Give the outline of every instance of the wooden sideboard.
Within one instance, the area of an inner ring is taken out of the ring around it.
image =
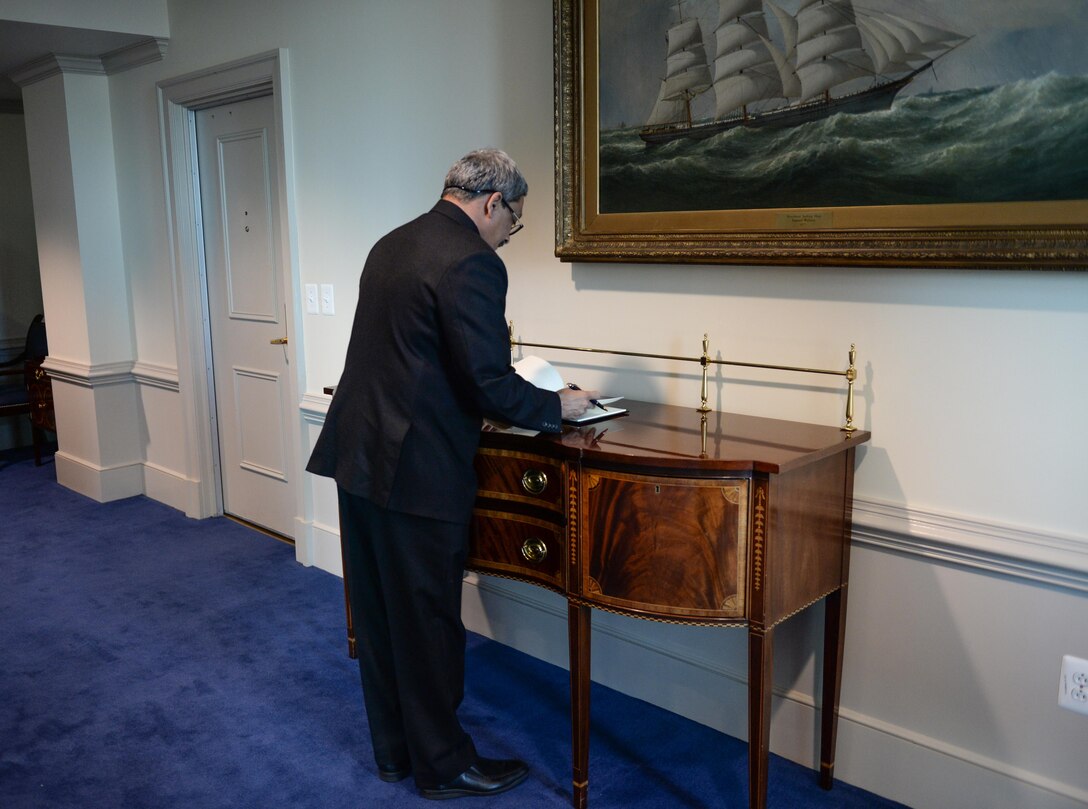
[[[781,622],[818,601],[825,600],[820,782],[827,789],[832,783],[845,622],[855,451],[871,434],[811,424],[627,401],[628,415],[582,427],[566,427],[561,435],[526,435],[484,430],[476,461],[479,489],[472,525],[469,567],[479,572],[526,581],[553,590],[567,598],[573,740],[573,806],[588,806],[590,628],[592,608],[672,623],[747,627],[749,688],[749,806],[764,807],[766,802],[774,630]]]

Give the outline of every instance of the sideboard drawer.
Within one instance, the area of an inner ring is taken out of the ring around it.
[[[475,467],[478,480],[478,497],[532,505],[560,512],[564,507],[565,481],[561,462],[531,454],[481,447],[475,458]]]
[[[564,587],[564,547],[561,526],[528,516],[476,508],[471,523],[471,539],[468,567],[482,572],[532,581],[562,591]]]

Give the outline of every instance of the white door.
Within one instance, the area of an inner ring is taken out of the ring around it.
[[[262,97],[196,112],[196,125],[214,383],[224,512],[292,538],[295,512],[293,446],[289,438],[290,393],[284,280],[277,214],[274,110],[272,97]]]

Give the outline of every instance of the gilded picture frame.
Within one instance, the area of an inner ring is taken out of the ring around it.
[[[556,254],[562,261],[599,262],[949,268],[1039,270],[1088,270],[1088,199],[1018,202],[771,207],[689,210],[602,211],[600,203],[600,55],[599,0],[554,0],[554,61]]]

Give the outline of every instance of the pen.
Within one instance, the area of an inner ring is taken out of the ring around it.
[[[590,399],[591,404],[602,410],[608,411],[598,400]],[[581,390],[581,388],[573,383],[568,383],[567,387],[572,390]]]

